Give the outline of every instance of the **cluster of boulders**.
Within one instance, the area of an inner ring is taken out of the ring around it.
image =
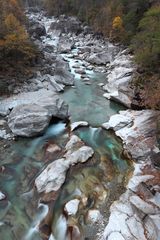
[[[68,105],[54,92],[47,90],[42,89],[42,90],[14,95],[1,101],[0,106],[0,115],[7,119],[8,125],[12,132],[16,136],[31,137],[42,134],[46,130],[49,125],[51,119],[55,117],[57,118],[64,119],[68,118]]]
[[[128,110],[126,111],[122,111],[118,114],[111,117],[109,122],[103,124],[103,127],[107,129],[113,129],[117,135],[122,139],[126,153],[130,155],[137,163],[134,164],[135,170],[126,188],[127,188],[126,192],[121,196],[119,200],[113,203],[110,209],[111,214],[109,220],[109,222],[103,234],[103,239],[108,240],[115,240],[119,239],[126,240],[141,239],[145,240],[160,239],[160,189],[159,182],[160,178],[159,172],[160,162],[160,148],[159,150],[156,136],[157,132],[157,125],[160,120],[160,113],[157,111],[148,110],[138,111]],[[157,161],[158,157],[159,161]]]
[[[121,103],[126,106],[126,107],[131,108],[131,106],[134,94],[134,89],[131,88],[131,82],[133,78],[133,75],[135,71],[135,68],[132,61],[132,56],[128,54],[126,50],[124,50],[117,55],[115,60],[110,64],[110,69],[108,72],[107,78],[107,82],[105,86],[103,86],[103,88],[107,93],[104,94],[104,97]]]
[[[103,38],[99,39],[95,37],[91,31],[86,32],[82,31],[75,32],[72,28],[72,24],[74,25],[76,21],[79,27],[79,21],[74,18],[73,23],[72,22],[73,19],[62,16],[62,17],[55,21],[50,25],[52,26],[49,30],[51,35],[55,29],[60,31],[59,39],[57,49],[58,53],[65,53],[65,59],[72,59],[77,61],[77,63],[71,67],[75,68],[75,73],[78,73],[85,82],[89,85],[90,83],[88,76],[86,74],[86,70],[92,70],[106,73],[106,84],[103,86],[102,84],[103,90],[107,92],[104,93],[104,97],[117,101],[130,108],[133,100],[134,94],[134,89],[131,88],[131,82],[135,71],[135,67],[132,61],[132,57],[127,50],[122,50],[118,47],[108,42],[103,40]],[[67,27],[63,26],[64,18],[68,25],[71,27]],[[78,61],[82,61],[82,67]]]
[[[87,161],[92,156],[94,152],[91,147],[85,146],[84,146],[82,141],[75,135],[72,135],[71,139],[69,141],[66,145],[65,148],[66,152],[63,157],[63,158],[56,160],[48,165],[36,179],[35,181],[35,185],[37,189],[38,192],[43,192],[48,193],[54,191],[58,191],[61,187],[64,182],[65,182],[66,174],[67,170],[73,165],[77,164],[78,163],[83,163]]]
[[[56,20],[50,25],[50,29],[54,31],[57,30],[58,30],[62,33],[60,34],[65,34],[72,33],[76,34],[76,35],[81,33],[83,31],[83,27],[81,22],[75,17],[68,17],[64,15],[61,15],[58,19],[54,19]]]
[[[91,82],[85,71],[98,71],[106,74],[106,83],[101,86],[106,93],[104,93],[104,97],[117,101],[130,108],[133,101],[134,91],[131,87],[131,81],[133,77],[133,73],[135,72],[135,67],[132,62],[132,57],[127,50],[122,51],[118,46],[115,46],[102,38],[98,38],[95,34],[75,17],[67,17],[63,15],[58,18],[47,18],[41,13],[28,14],[34,28],[31,27],[32,35],[44,54],[44,62],[39,75],[29,80],[29,84],[27,83],[24,87],[27,91],[30,86],[39,89],[43,88],[52,89],[59,92],[64,90],[65,85],[74,85],[74,77],[70,71],[69,65],[67,66],[68,62],[72,59],[77,63],[70,67],[75,69],[72,73],[78,74],[86,85],[90,85]],[[46,33],[42,31],[40,33],[40,26],[45,27]],[[62,66],[58,63],[61,62]],[[39,28],[37,27],[39,22]],[[65,65],[65,68],[61,67]]]
[[[80,138],[75,135],[71,135],[71,136],[64,149],[62,157],[50,163],[46,166],[35,180],[35,186],[36,190],[41,194],[41,201],[45,201],[53,203],[61,188],[65,181],[68,170],[74,165],[87,162],[93,156],[94,152],[92,148],[85,145],[80,139]],[[77,216],[78,212],[82,210],[87,204],[88,200],[88,196],[81,189],[77,188],[72,194],[68,196],[68,200],[63,206],[62,213],[59,213],[57,220],[52,227],[53,229],[50,239],[54,238],[59,239],[63,234],[64,240],[67,236],[69,239],[81,239],[83,235],[82,231],[79,229],[79,225],[77,221]],[[91,209],[85,210],[85,217],[88,224],[95,224],[102,221],[102,216],[99,210],[95,206]],[[49,145],[46,150],[49,154],[53,156],[57,148],[53,148]],[[83,123],[81,122],[73,124],[73,127],[77,127],[78,125]],[[62,223],[64,226],[64,233],[60,228]],[[67,233],[69,229],[73,229],[68,237]],[[46,216],[45,224],[48,224]],[[41,228],[43,230],[43,222]]]

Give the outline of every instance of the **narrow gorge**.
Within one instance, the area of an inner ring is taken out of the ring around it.
[[[18,84],[14,90],[12,95],[0,97],[0,160],[0,240],[7,240],[21,239],[26,240],[160,240],[160,176],[159,172],[160,164],[160,131],[160,111],[144,109],[139,110],[132,83],[136,68],[130,51],[110,42],[98,35],[88,26],[81,22],[75,17],[62,15],[58,17],[49,17],[46,13],[35,8],[31,8],[25,12],[29,20],[28,29],[36,46],[43,54],[36,66],[36,72],[30,76],[23,84]]]

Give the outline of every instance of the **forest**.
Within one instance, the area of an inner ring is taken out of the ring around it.
[[[34,51],[32,42],[30,40],[29,35],[27,32],[25,24],[26,24],[26,17],[24,13],[23,3],[19,0],[5,0],[7,1],[0,0],[0,21],[1,25],[0,32],[0,61],[8,61],[12,62],[12,60],[28,62],[34,55]]]

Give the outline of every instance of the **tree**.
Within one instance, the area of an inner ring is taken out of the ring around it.
[[[122,40],[124,33],[123,21],[121,17],[120,16],[116,16],[113,21],[112,24],[111,37],[113,41],[122,41]]]
[[[141,20],[139,24],[139,32],[135,37],[132,45],[135,52],[136,59],[137,63],[141,64],[142,67],[151,69],[153,71],[159,70],[160,58],[160,6],[155,6],[157,7],[153,7],[146,12],[144,16]]]
[[[0,60],[11,59],[17,60],[21,60],[30,59],[34,57],[35,53],[31,44],[28,33],[27,32],[24,25],[25,19],[23,11],[23,9],[20,4],[20,0],[0,0],[0,6],[1,4],[0,13],[0,21],[1,25],[0,32]]]
[[[116,29],[121,30],[123,27],[123,22],[120,16],[116,16],[118,17],[115,17],[112,24],[112,28],[115,30],[118,30]]]
[[[6,54],[12,53],[16,51],[17,52],[23,52],[25,51],[25,46],[27,45],[28,41],[28,35],[25,29],[20,23],[16,17],[11,13],[12,14],[7,15],[4,22],[5,22],[6,30],[5,40],[4,42],[6,50]],[[24,51],[23,50],[24,48]]]

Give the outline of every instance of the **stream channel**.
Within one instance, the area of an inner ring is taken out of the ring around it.
[[[114,132],[104,130],[100,127],[102,123],[108,121],[110,116],[125,108],[118,104],[105,99],[102,91],[98,84],[106,81],[105,74],[86,70],[87,74],[90,78],[91,84],[87,85],[82,81],[79,74],[75,74],[74,69],[72,66],[75,64],[74,60],[69,58],[67,54],[62,55],[70,64],[71,70],[75,75],[75,86],[66,88],[61,97],[68,103],[71,118],[71,122],[80,121],[87,121],[90,127],[81,127],[74,131],[86,144],[94,149],[95,153],[93,158],[84,164],[79,164],[68,171],[66,180],[59,193],[52,207],[52,236],[50,239],[58,240],[79,239],[70,237],[66,227],[74,222],[79,227],[81,234],[81,239],[91,240],[96,239],[96,235],[99,230],[100,226],[87,219],[88,211],[92,209],[101,211],[102,219],[106,219],[109,217],[109,208],[112,202],[117,199],[125,190],[125,186],[129,173],[132,168],[128,161],[123,154],[123,147],[121,141],[115,136]],[[0,190],[7,196],[6,200],[0,201],[0,240],[36,240],[45,239],[38,229],[40,222],[44,219],[47,214],[49,206],[43,202],[39,202],[40,196],[34,189],[34,181],[36,177],[48,163],[45,160],[45,145],[52,142],[58,145],[63,149],[69,138],[68,132],[64,124],[60,122],[56,122],[51,126],[42,137],[31,139],[26,139],[20,138],[11,144],[9,148],[5,149],[1,154],[0,170]],[[76,216],[66,219],[63,214],[64,205],[69,201],[79,196],[79,191],[83,196],[83,201],[87,201],[85,209],[80,203]],[[84,63],[80,60],[75,62],[81,65]],[[102,220],[101,225],[106,224],[105,220]],[[59,157],[56,155],[52,161]]]

